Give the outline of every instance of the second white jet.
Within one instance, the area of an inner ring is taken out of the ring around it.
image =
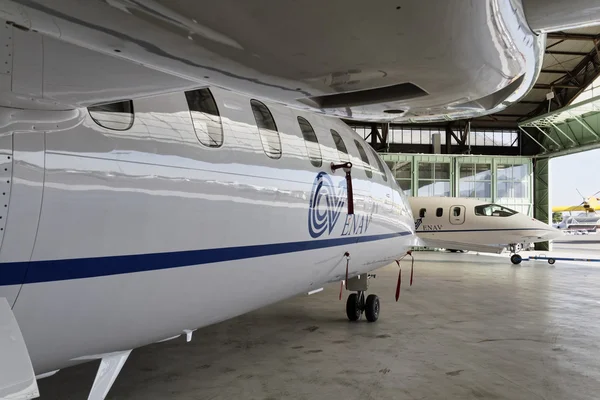
[[[466,250],[499,253],[508,248],[511,254],[511,260],[512,264],[519,264],[523,258],[517,253],[523,244],[547,241],[563,236],[561,231],[536,219],[503,206],[476,199],[449,197],[411,197],[410,202],[415,222],[416,233],[426,246],[458,250]]]

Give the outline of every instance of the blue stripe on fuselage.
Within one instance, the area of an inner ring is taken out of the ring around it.
[[[232,247],[159,253],[127,255],[69,259],[0,263],[0,286],[47,282],[141,272],[244,259],[306,251],[357,243],[374,241],[410,235],[410,231],[385,234],[337,238],[329,239]],[[24,282],[22,277],[26,274]]]

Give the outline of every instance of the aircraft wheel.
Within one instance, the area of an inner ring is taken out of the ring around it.
[[[555,264],[556,260],[552,258],[549,258],[548,261],[549,264],[551,265]]]
[[[359,306],[359,298],[357,293],[353,293],[348,296],[346,307],[346,312],[347,316],[350,321],[356,321],[361,317],[362,312]]]
[[[517,254],[513,254],[510,259],[512,263],[516,265],[521,263],[522,259],[522,257],[521,256]]]
[[[365,307],[365,313],[366,319],[370,322],[374,322],[378,319],[380,311],[380,303],[379,299],[377,295],[372,294],[367,297]]]

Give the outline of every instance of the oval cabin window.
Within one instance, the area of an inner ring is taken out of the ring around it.
[[[266,105],[259,101],[255,100],[251,100],[251,106],[256,123],[258,127],[262,145],[264,151],[268,157],[275,159],[281,158],[282,153],[280,137],[274,118]]]
[[[372,172],[370,166],[370,165],[367,154],[364,149],[360,142],[356,140],[354,140],[356,146],[358,150],[360,157],[363,162],[366,175],[368,178],[372,178]]]
[[[322,164],[322,157],[318,140],[315,132],[310,123],[305,119],[299,116],[297,119],[304,139],[308,154],[309,159],[312,165],[319,168]]]
[[[375,150],[371,148],[372,152],[378,166],[378,168],[381,174],[384,181],[387,182],[387,177],[383,164]]]
[[[220,147],[223,143],[223,132],[222,123],[218,108],[213,96],[209,89],[205,88],[185,92],[185,94],[196,135],[200,143],[208,147]]]
[[[340,134],[336,131],[332,129],[331,128],[330,132],[334,141],[338,154],[340,161],[344,162],[348,162],[350,160],[347,149],[343,140]]]
[[[97,105],[88,107],[88,112],[95,123],[104,128],[113,130],[122,131],[128,130],[133,125],[134,119],[133,102],[129,100],[122,101]]]

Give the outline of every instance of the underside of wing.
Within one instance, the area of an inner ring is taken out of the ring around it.
[[[439,240],[420,239],[424,246],[434,248],[442,248],[450,250],[459,250],[474,251],[492,253],[501,253],[505,249],[506,245],[499,244],[497,245],[480,245],[468,243]]]

